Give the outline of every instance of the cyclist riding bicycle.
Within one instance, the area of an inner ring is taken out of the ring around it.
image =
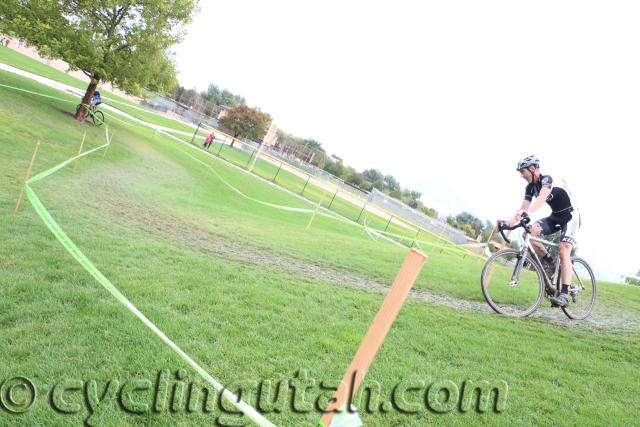
[[[92,97],[90,106],[92,110],[95,110],[96,107],[102,103],[101,98],[100,92],[96,90],[93,95]]]
[[[546,202],[552,208],[552,214],[548,217],[539,220],[532,224],[532,234],[536,237],[552,234],[561,230],[561,241],[559,245],[561,289],[559,296],[550,298],[553,306],[565,307],[569,304],[568,291],[572,276],[571,252],[577,245],[576,235],[581,225],[580,214],[570,191],[563,180],[555,180],[549,175],[543,175],[540,171],[540,161],[536,156],[532,155],[518,161],[517,169],[523,179],[527,181],[524,199],[520,208],[512,219],[512,223],[519,222],[524,215],[530,216]],[[531,241],[536,253],[540,256],[546,271],[551,276],[554,270],[553,259],[549,254],[545,246],[541,242]]]

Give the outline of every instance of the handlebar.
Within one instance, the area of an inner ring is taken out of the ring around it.
[[[531,219],[527,213],[523,211],[520,221],[513,225],[506,221],[500,220],[499,219],[497,223],[499,231],[504,240],[509,244],[512,242],[505,236],[504,231],[511,231],[521,227],[525,229],[527,233],[531,233],[531,227],[530,225]]]

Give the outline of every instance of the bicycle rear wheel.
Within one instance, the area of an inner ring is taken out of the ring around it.
[[[577,320],[582,320],[589,316],[592,312],[595,305],[596,297],[596,282],[594,274],[591,268],[586,261],[580,258],[572,258],[572,277],[569,292],[569,305],[562,308],[564,312],[570,319]]]
[[[540,268],[528,254],[519,276],[518,282],[514,284],[510,283],[520,255],[519,251],[511,249],[504,249],[491,256],[486,263],[481,274],[481,284],[483,294],[487,302],[493,310],[500,314],[516,317],[522,317],[529,316],[538,308],[542,301],[544,293],[543,277]]]

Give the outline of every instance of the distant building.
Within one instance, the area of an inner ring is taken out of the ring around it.
[[[225,106],[222,105],[218,107],[220,108],[217,118],[217,120],[220,120],[228,116],[229,114],[229,112],[232,108],[233,107]]]
[[[342,164],[343,163],[343,159],[339,157],[334,154],[333,153],[330,157],[335,161]]]

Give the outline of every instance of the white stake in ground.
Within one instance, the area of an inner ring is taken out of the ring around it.
[[[305,229],[306,232],[310,227],[315,218],[320,207],[326,195],[326,193],[323,193],[322,197],[320,198],[312,215]]]
[[[253,172],[252,171],[257,160],[260,155],[263,148],[265,144],[271,136],[272,132],[275,132],[275,129],[274,122],[272,121],[268,130],[263,139],[263,142],[261,143],[259,148],[249,168],[249,172]]]
[[[103,153],[103,158],[104,156],[105,158],[109,148],[110,148],[113,137],[113,136],[115,132],[110,132],[109,141],[108,139],[108,144],[104,152]]]
[[[334,396],[331,400],[322,419],[323,425],[329,427],[336,412],[343,410],[349,411],[351,402],[384,340],[386,335],[398,314],[424,264],[427,260],[427,256],[415,249],[411,249],[406,258],[394,282],[391,287],[358,350],[344,376]]]

